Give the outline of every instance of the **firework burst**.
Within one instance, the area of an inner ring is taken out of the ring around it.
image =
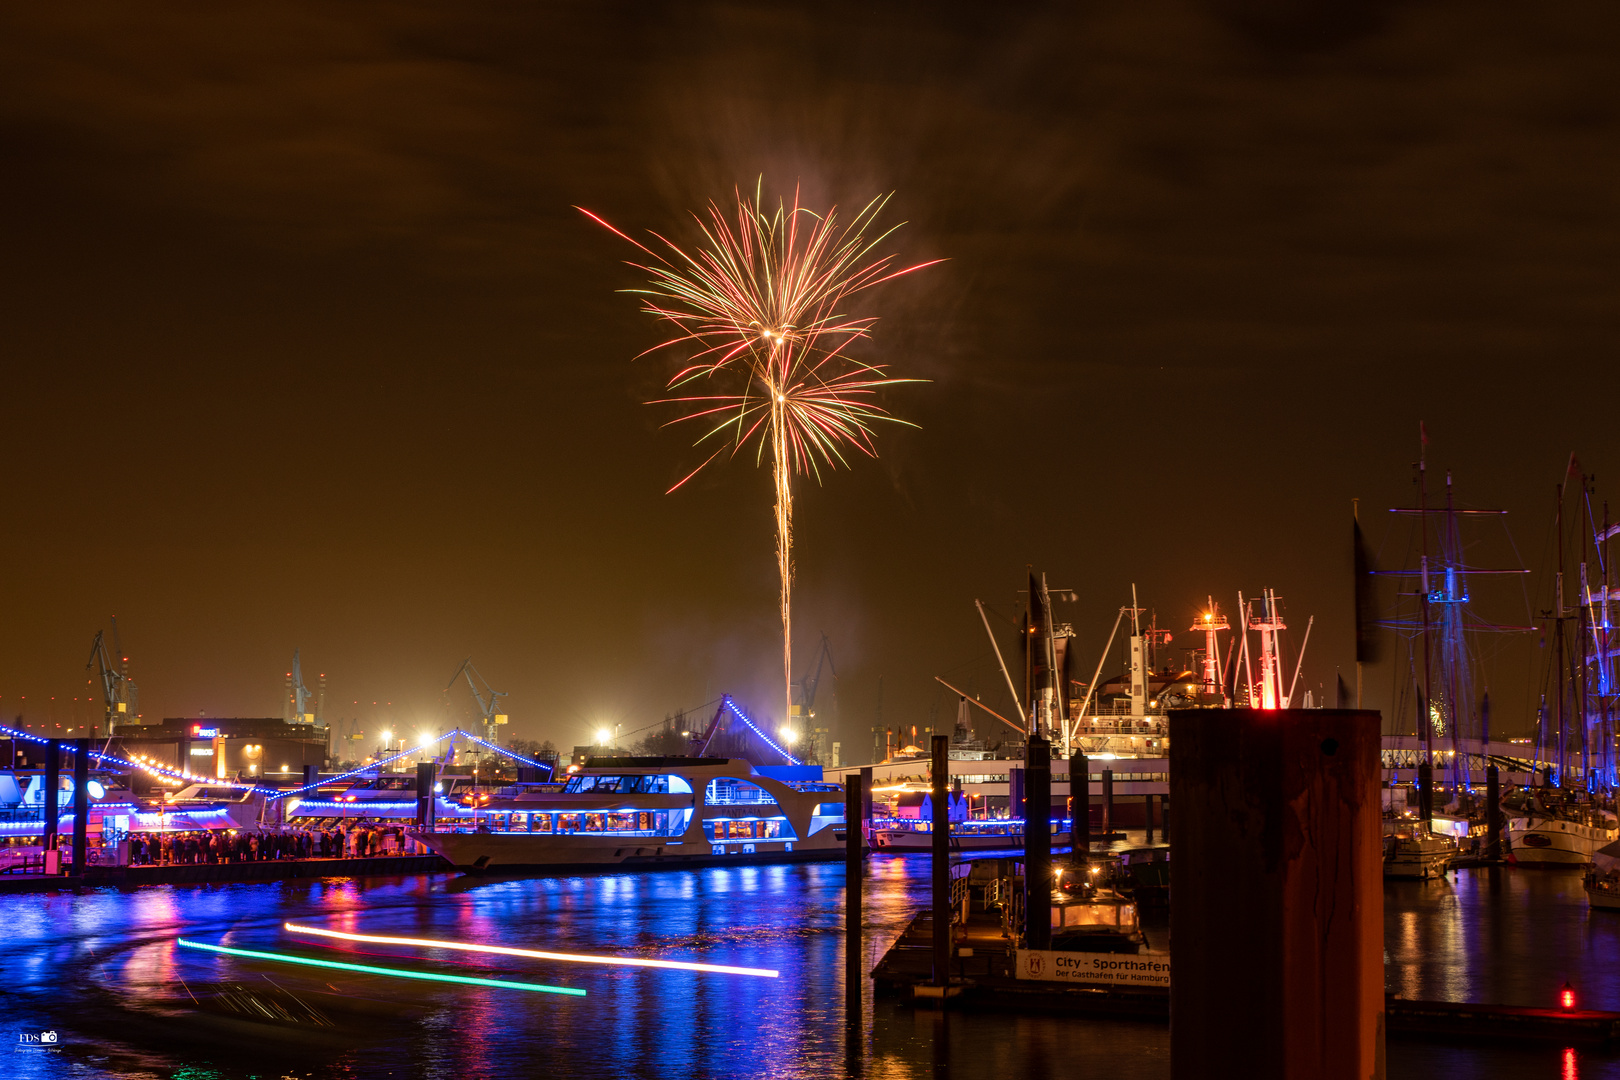
[[[714,448],[703,462],[669,490],[673,492],[719,457],[753,451],[757,464],[769,457],[775,483],[776,544],[780,577],[786,717],[791,714],[792,477],[849,465],[848,451],[875,457],[874,424],[884,421],[906,424],[879,405],[878,394],[887,387],[922,380],[893,378],[885,365],[862,362],[847,354],[850,346],[870,336],[876,317],[850,315],[843,307],[851,296],[938,261],[895,268],[895,256],[876,253],[897,226],[874,233],[886,196],[872,200],[846,223],[839,223],[836,207],[818,215],[794,202],[766,211],[757,192],[751,201],[738,192],[734,217],[711,202],[706,216],[694,215],[704,242],[691,252],[654,232],[654,248],[640,243],[588,211],[582,212],[637,247],[649,259],[629,264],[649,274],[650,287],[629,291],[643,297],[643,310],[675,330],[671,337],[644,353],[681,353],[681,365],[666,384],[671,395],[653,403],[678,405],[681,414],[668,423],[698,425],[697,446]]]

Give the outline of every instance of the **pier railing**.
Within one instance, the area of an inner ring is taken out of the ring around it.
[[[972,869],[972,862],[956,863],[950,867],[950,889],[951,919],[953,925],[965,922],[969,906],[970,890],[970,877]]]

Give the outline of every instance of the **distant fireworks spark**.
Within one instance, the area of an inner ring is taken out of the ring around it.
[[[675,491],[720,456],[754,448],[756,464],[769,455],[774,478],[778,567],[780,574],[786,716],[791,715],[792,476],[848,464],[849,448],[875,458],[874,423],[901,422],[876,401],[886,387],[922,380],[891,378],[885,365],[862,362],[847,355],[851,345],[870,336],[876,317],[851,315],[842,309],[851,296],[940,261],[936,260],[895,269],[895,256],[876,253],[897,226],[872,234],[887,197],[873,199],[846,224],[838,223],[836,207],[818,215],[794,202],[767,212],[757,191],[752,201],[738,192],[735,221],[714,202],[697,221],[704,243],[692,252],[653,232],[657,249],[643,245],[589,211],[582,212],[637,247],[651,261],[630,263],[650,275],[650,288],[629,291],[644,297],[644,310],[677,331],[647,353],[690,350],[666,386],[673,395],[653,403],[678,405],[683,412],[670,423],[695,422],[702,427],[696,445],[719,444],[698,467],[669,489]]]

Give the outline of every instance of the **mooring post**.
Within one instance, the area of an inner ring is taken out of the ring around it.
[[[1502,815],[1500,805],[1500,783],[1498,765],[1489,764],[1486,769],[1487,783],[1486,810],[1487,832],[1486,858],[1492,863],[1501,861],[1501,835]]]
[[[1076,867],[1084,868],[1088,860],[1090,841],[1089,811],[1089,763],[1084,753],[1078,750],[1071,755],[1069,765],[1070,788],[1071,848],[1071,864]]]
[[[846,985],[846,1020],[851,1023],[858,1023],[862,1013],[863,967],[862,944],[862,884],[864,865],[863,793],[859,773],[850,773],[846,779],[846,913],[845,971]]]
[[[1113,769],[1104,766],[1101,774],[1102,802],[1102,827],[1104,843],[1106,845],[1111,842],[1112,834],[1113,804]]]
[[[424,761],[417,764],[416,786],[417,790],[416,823],[418,829],[432,832],[435,828],[436,808],[435,793],[437,763],[433,761]]]
[[[1051,837],[1050,818],[1051,802],[1049,744],[1044,737],[1031,736],[1027,743],[1025,786],[1025,948],[1033,950],[1049,950],[1051,937]]]
[[[931,853],[933,948],[933,985],[943,987],[949,984],[952,914],[950,900],[950,843],[948,787],[949,763],[949,736],[935,735],[932,739]]]
[[[73,827],[71,874],[75,877],[82,878],[86,863],[87,830],[89,813],[88,770],[90,751],[90,741],[86,739],[73,740],[75,757],[73,772],[74,776],[73,807],[74,820]]]
[[[860,818],[863,828],[863,840],[868,838],[872,823],[873,811],[872,789],[873,785],[873,770],[870,766],[860,768],[859,781],[859,788],[862,799],[862,806]]]
[[[61,774],[61,746],[59,740],[49,740],[45,749],[45,771],[42,808],[44,833],[43,838],[43,851],[48,854],[59,849],[58,823],[59,815],[59,793]]]
[[[1213,1062],[1240,1063],[1243,1076],[1257,1080],[1379,1080],[1385,1076],[1379,713],[1353,710],[1184,710],[1171,712],[1170,782],[1173,803],[1190,811],[1171,848],[1171,930],[1175,965],[1171,986],[1171,1080],[1208,1077]]]

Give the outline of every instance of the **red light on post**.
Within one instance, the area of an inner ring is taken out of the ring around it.
[[[1571,984],[1566,981],[1561,990],[1559,999],[1561,1008],[1565,1010],[1573,1010],[1576,1005],[1576,997],[1575,992]]]

